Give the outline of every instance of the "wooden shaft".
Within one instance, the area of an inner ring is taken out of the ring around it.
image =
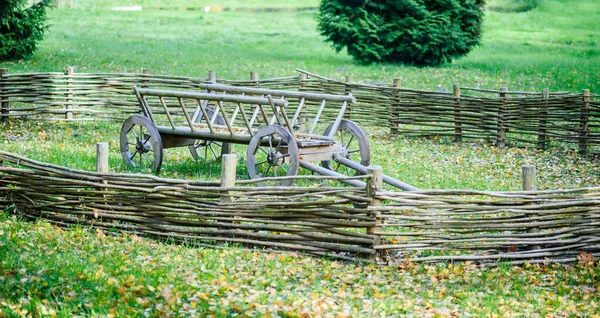
[[[67,104],[66,103],[65,107],[67,110],[66,115],[66,119],[69,120],[73,119],[73,115],[71,111],[69,111],[70,108],[73,101],[72,99],[73,97],[72,90],[68,88],[67,93],[67,100],[66,98]],[[73,85],[73,80],[72,76],[74,71],[73,67],[66,67],[65,72],[65,74],[67,78],[67,83],[68,87]]]
[[[548,113],[549,95],[549,90],[550,89],[546,88],[542,90],[542,107],[540,111],[540,117],[538,131],[538,136],[537,149],[546,149],[547,120]]]
[[[0,122],[6,121],[8,118],[10,110],[9,107],[8,96],[5,97],[3,94],[8,90],[6,86],[3,82],[7,81],[7,77],[5,80],[6,75],[8,75],[8,69],[6,68],[1,68],[0,71],[0,100],[4,100],[0,103]]]
[[[235,187],[236,176],[237,162],[237,155],[233,154],[223,154],[222,159],[221,183],[221,187],[228,188]],[[230,196],[223,196],[220,201],[223,203],[229,203],[233,202],[233,198]],[[228,192],[229,195],[232,193]]]
[[[459,84],[453,84],[453,95],[455,99],[454,106],[454,113],[455,135],[455,142],[461,142],[462,140],[462,122],[460,104],[460,88]]]
[[[382,168],[379,166],[372,165],[367,167],[367,172],[373,176],[367,179],[367,184],[366,189],[368,198],[369,197],[373,200],[369,203],[369,207],[374,207],[381,206],[381,200],[376,198],[376,193],[382,191],[383,187]],[[381,244],[381,237],[375,233],[380,231],[381,229],[380,225],[382,224],[380,211],[376,211],[374,214],[375,220],[375,226],[369,227],[368,226],[366,230],[367,234],[373,235],[373,247]],[[377,257],[379,253],[374,255],[374,257]]]
[[[109,171],[109,144],[106,142],[100,142],[96,144],[96,171],[99,172],[104,173],[108,173]]]
[[[585,88],[582,92],[583,99],[583,103],[581,108],[580,125],[580,129],[579,150],[582,155],[587,155],[588,151],[589,120],[590,99],[590,90]]]
[[[507,104],[507,97],[508,87],[503,87],[499,90],[501,91],[500,96],[500,105],[498,115],[498,128],[496,146],[500,148],[504,148],[506,144],[505,142],[506,138],[506,126]]]

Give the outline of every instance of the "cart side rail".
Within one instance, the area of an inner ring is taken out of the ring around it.
[[[226,94],[214,92],[198,92],[152,89],[133,87],[134,92],[139,101],[142,114],[152,121],[154,125],[161,128],[164,133],[170,130],[172,134],[176,134],[180,130],[185,130],[193,133],[201,130],[212,134],[225,133],[231,136],[238,135],[248,135],[252,136],[257,129],[266,124],[277,124],[287,129],[294,134],[291,122],[285,111],[288,101],[284,99],[275,99],[269,95],[262,97],[233,94]]]

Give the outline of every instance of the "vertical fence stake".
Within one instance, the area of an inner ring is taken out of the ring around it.
[[[147,76],[142,76],[141,88],[148,88],[148,81]],[[148,75],[150,74],[150,70],[145,68],[142,68],[142,74],[144,75]]]
[[[208,76],[208,80],[211,84],[215,84],[216,82],[216,72],[214,71],[209,71]]]
[[[306,103],[302,109],[301,109],[298,120],[298,131],[303,132],[305,132],[306,126],[306,109],[308,106]],[[308,82],[308,78],[307,74],[303,73],[299,73],[298,84],[298,91],[300,92],[305,91],[305,87],[307,86]]]
[[[507,100],[508,94],[505,92],[509,91],[507,87],[503,87],[499,90],[501,91],[500,96],[500,103],[498,125],[498,132],[496,146],[500,148],[505,148],[506,130],[506,120],[507,104]]]
[[[99,172],[105,173],[109,172],[109,164],[108,160],[109,156],[109,146],[107,142],[100,142],[96,144],[96,171]]]
[[[522,165],[522,187],[524,192],[531,191],[537,191],[536,180],[536,165]],[[527,230],[527,232],[535,232],[539,231],[539,227],[532,227]],[[533,245],[530,247],[534,250],[541,249],[541,245]],[[532,217],[538,217],[540,214],[531,214]]]
[[[549,90],[550,89],[546,88],[542,90],[542,102],[543,104],[540,113],[539,127],[537,148],[542,150],[546,148],[547,121],[548,112],[549,96]]]
[[[536,166],[534,165],[523,165],[522,168],[522,172],[523,178],[522,183],[523,191],[535,191],[537,190],[536,183]]]
[[[390,127],[390,133],[394,136],[399,135],[399,127],[400,105],[400,95],[401,97],[400,91],[396,88],[400,88],[402,84],[400,79],[393,79],[393,87],[395,88],[390,105],[391,109],[391,118],[389,119]]]
[[[350,85],[353,81],[353,77],[351,75],[347,75],[345,78],[345,84],[346,82],[345,89],[345,94],[347,95],[352,93],[352,88],[351,90],[349,83]],[[352,104],[350,103],[349,102],[344,115],[344,119],[350,119],[351,115],[352,108]]]
[[[453,84],[453,95],[455,99],[454,104],[454,113],[455,133],[455,137],[454,141],[457,142],[462,142],[462,136],[463,138],[462,129],[462,125],[460,96],[461,96],[459,84]]]
[[[236,177],[237,161],[237,155],[233,154],[224,154],[222,157],[221,183],[221,187],[226,188],[230,188],[235,186]],[[227,195],[221,197],[221,203],[229,203],[233,202],[233,198],[229,196],[232,192],[228,192]]]
[[[66,103],[66,109],[67,109],[65,114],[67,120],[72,120],[73,116],[72,112],[68,109],[72,109],[71,104],[73,101],[72,87],[67,89],[66,98],[67,96]],[[72,77],[74,72],[73,67],[66,67],[65,72],[65,74],[67,78],[67,86],[70,87],[73,85],[73,79]]]
[[[8,69],[6,68],[1,68],[0,71],[0,99],[3,100],[0,104],[0,122],[3,122],[7,120],[9,115],[9,107],[8,96],[4,96],[4,93],[8,93],[8,85],[4,84],[8,79],[6,76],[8,75]]]
[[[96,144],[96,172],[105,173],[109,173],[109,144],[106,142],[100,142]],[[113,221],[111,218],[104,218],[103,221],[110,223]],[[100,188],[99,191],[107,191],[107,188]],[[102,183],[104,184],[108,184],[108,180],[103,180]],[[107,195],[101,195],[105,198]],[[93,219],[92,217],[87,219]]]
[[[374,176],[367,179],[367,183],[366,188],[367,196],[373,200],[369,204],[369,206],[381,206],[381,200],[375,198],[378,191],[382,191],[383,186],[383,182],[382,167],[373,165],[367,166],[367,174],[371,174]],[[375,252],[372,256],[372,258],[376,258],[380,253],[375,250],[375,246],[380,245],[380,237],[378,233],[381,228],[380,226],[381,222],[381,212],[375,211],[372,215],[374,216],[375,222],[375,226],[367,228],[367,234],[373,235],[373,249]]]
[[[250,74],[250,78],[252,82],[253,80],[252,86],[258,87],[260,85],[258,84],[259,78],[258,73],[254,71],[251,71]]]
[[[590,90],[585,88],[582,92],[583,103],[581,109],[580,123],[579,150],[582,155],[587,155],[588,151],[589,118],[590,100],[591,100],[590,95]]]

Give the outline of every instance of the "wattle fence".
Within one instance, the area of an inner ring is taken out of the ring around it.
[[[139,106],[131,91],[133,84],[141,87],[196,90],[199,83],[217,82],[224,84],[290,90],[300,90],[331,93],[352,93],[358,100],[348,111],[347,117],[365,126],[384,127],[391,133],[409,136],[445,136],[457,141],[469,139],[482,139],[501,147],[510,144],[530,145],[541,149],[559,143],[577,147],[583,153],[598,152],[600,143],[600,97],[585,90],[580,93],[539,91],[527,92],[465,88],[454,85],[451,92],[402,88],[399,81],[386,85],[370,85],[337,81],[301,71],[295,76],[259,80],[256,74],[249,80],[231,80],[217,79],[214,73],[205,78],[199,78],[141,73],[75,73],[71,67],[64,72],[44,73],[10,74],[7,69],[1,69],[0,84],[0,118],[26,117],[47,120],[120,120],[131,114],[139,112]],[[337,112],[325,109],[323,117],[333,120]]]
[[[103,173],[76,170],[36,161],[0,150],[0,209],[33,219],[43,218],[56,225],[83,224],[110,230],[212,245],[227,242],[249,247],[301,252],[350,260],[367,259],[383,263],[411,261],[474,261],[492,265],[502,262],[512,263],[575,262],[580,253],[600,253],[600,188],[531,192],[486,192],[463,190],[399,192],[382,191],[374,174],[359,176],[374,187],[360,188],[336,187],[289,187],[255,186],[253,180],[238,181],[235,187],[221,187],[219,182],[159,178],[152,175]]]
[[[526,262],[574,262],[579,254],[600,252],[600,188],[529,192],[487,192],[462,190],[397,192],[384,191],[378,187],[357,188],[335,187],[260,187],[249,181],[238,181],[235,187],[223,188],[219,182],[166,179],[150,175],[102,173],[77,170],[35,161],[0,150],[0,208],[31,218],[43,218],[57,225],[80,224],[176,240],[192,240],[206,244],[228,242],[259,248],[297,251],[346,259],[369,259],[381,262],[470,260],[491,264],[501,260],[515,264]],[[392,85],[369,85],[341,82],[302,72],[297,76],[259,80],[255,74],[247,81],[218,80],[211,72],[207,79],[149,74],[75,73],[71,67],[63,73],[10,74],[2,68],[0,80],[0,117],[42,120],[120,120],[139,111],[139,106],[131,91],[131,86],[196,90],[199,83],[216,82],[225,84],[334,93],[351,93],[358,99],[346,116],[366,126],[384,127],[394,134],[417,136],[447,136],[457,141],[470,138],[487,140],[501,146],[511,143],[523,143],[542,148],[554,143],[574,144],[583,152],[596,151],[600,142],[599,128],[600,104],[597,96],[584,91],[580,94],[544,91],[536,93],[485,90],[454,87],[452,92],[425,91],[402,88],[397,81]],[[377,184],[377,175],[358,176],[371,185]],[[335,115],[324,110],[323,117]]]

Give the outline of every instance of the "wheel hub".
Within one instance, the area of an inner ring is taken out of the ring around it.
[[[267,163],[268,161],[269,165],[274,166],[278,164],[278,161],[276,153],[272,152],[269,152],[267,155]]]
[[[138,137],[136,137],[136,150],[139,154],[143,154],[149,152],[149,146],[145,145],[148,143],[146,141],[146,144]]]

